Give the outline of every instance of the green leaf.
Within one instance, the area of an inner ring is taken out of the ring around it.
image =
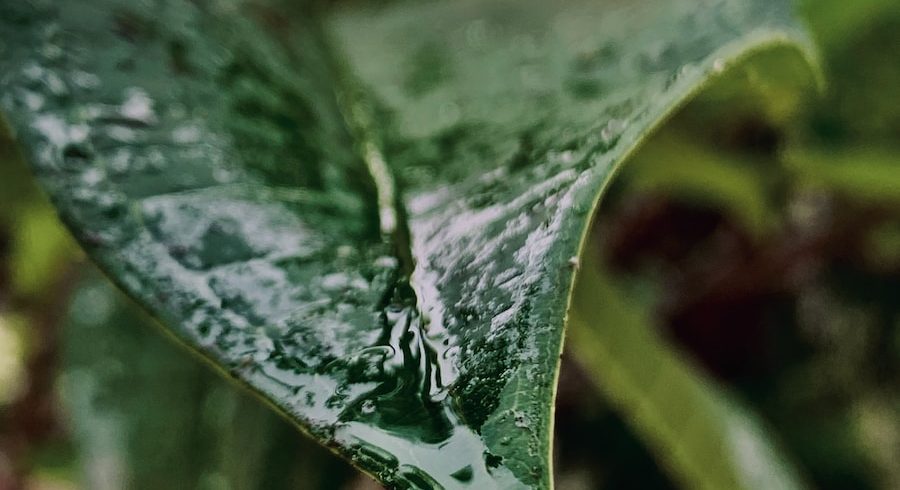
[[[9,269],[11,290],[19,297],[43,301],[41,297],[58,277],[64,262],[70,258],[76,247],[56,218],[54,209],[41,194],[30,173],[27,165],[15,151],[15,144],[0,133],[0,232],[9,230]]]
[[[620,413],[628,414],[626,420],[643,441],[657,453],[661,462],[684,488],[709,489],[732,488],[802,488],[801,479],[766,431],[763,422],[740,405],[738,398],[723,389],[661,338],[647,313],[651,309],[632,296],[600,265],[595,253],[586,252],[583,270],[579,275],[569,323],[569,339],[575,358],[582,362],[597,387]]]
[[[846,197],[852,198],[854,202],[891,205],[900,202],[900,166],[893,148],[866,146],[868,147],[816,148],[793,148],[785,155],[788,168],[796,174],[803,185],[829,190]]]
[[[762,237],[778,223],[777,214],[767,199],[766,168],[749,159],[710,150],[707,146],[691,141],[689,133],[679,134],[668,126],[623,167],[623,178],[629,179],[630,187],[640,192],[661,192],[687,202],[723,209],[738,220],[755,237]]]
[[[900,5],[890,0],[860,0],[850,4],[836,0],[802,0],[800,4],[800,8],[808,22],[819,43],[823,45],[827,52],[844,43],[850,38],[868,30],[880,20],[889,19],[897,19],[900,14]]]
[[[750,53],[781,46],[808,57],[810,50],[787,1],[643,1],[623,3],[508,1],[402,3],[375,6],[341,5],[328,12],[276,2],[85,0],[81,2],[5,2],[0,10],[0,106],[64,219],[91,256],[124,289],[192,349],[269,401],[303,430],[394,487],[550,488],[553,398],[576,257],[598,198],[618,166],[666,117],[718,75]]]

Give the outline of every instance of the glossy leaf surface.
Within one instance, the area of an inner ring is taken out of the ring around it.
[[[341,6],[324,13],[285,3],[91,0],[79,2],[7,2],[0,6],[0,106],[38,175],[78,239],[110,276],[189,346],[267,399],[305,430],[392,487],[543,488],[550,486],[552,409],[564,324],[579,248],[599,194],[620,162],[675,108],[746,52],[774,45],[806,46],[787,1],[643,1],[622,3],[518,1],[402,3],[379,7]]]

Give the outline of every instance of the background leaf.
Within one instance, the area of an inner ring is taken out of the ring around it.
[[[72,425],[86,488],[99,490],[176,488],[217,489],[340,488],[350,474],[343,463],[305,438],[298,437],[289,424],[244,391],[236,390],[156,332],[155,327],[103,278],[92,272],[85,277],[73,300],[65,331],[61,391]]]
[[[605,272],[596,257],[590,252],[584,255],[584,270],[579,274],[570,322],[569,342],[576,358],[585,364],[593,382],[647,445],[654,449],[660,461],[684,488],[803,488],[802,479],[768,434],[768,430],[756,416],[743,407],[740,401],[697,368],[663,339],[647,317],[650,310]]]

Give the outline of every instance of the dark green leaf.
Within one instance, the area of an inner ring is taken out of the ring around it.
[[[388,484],[399,487],[550,487],[553,400],[566,312],[579,248],[600,192],[623,159],[677,107],[745,54],[779,45],[808,52],[787,1],[644,1],[621,3],[512,1],[403,3],[379,7],[343,6],[316,19],[308,9],[268,2],[86,0],[82,2],[6,2],[0,8],[0,104],[42,182],[78,239],[114,280],[193,349],[270,401],[303,429]]]

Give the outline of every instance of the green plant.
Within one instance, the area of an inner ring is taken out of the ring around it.
[[[36,174],[80,243],[107,274],[181,342],[263,398],[298,427],[388,485],[400,487],[550,487],[553,402],[567,311],[577,354],[604,381],[605,391],[683,483],[696,487],[793,488],[802,483],[757,422],[714,383],[682,362],[621,304],[621,292],[593,274],[586,244],[595,207],[615,172],[664,121],[702,90],[710,89],[700,103],[742,106],[734,90],[770,100],[765,116],[778,120],[786,115],[798,88],[813,85],[812,50],[787,1],[637,2],[621,5],[506,2],[319,6],[253,2],[125,2],[93,0],[76,4],[10,3],[0,7],[2,109]],[[754,207],[752,194],[733,206],[759,227],[767,223],[764,206]],[[675,406],[709,418],[679,435],[668,424],[681,416]],[[603,307],[615,312],[620,331],[592,323]],[[666,372],[673,382],[660,385],[654,373]],[[579,297],[570,304],[577,278]]]

